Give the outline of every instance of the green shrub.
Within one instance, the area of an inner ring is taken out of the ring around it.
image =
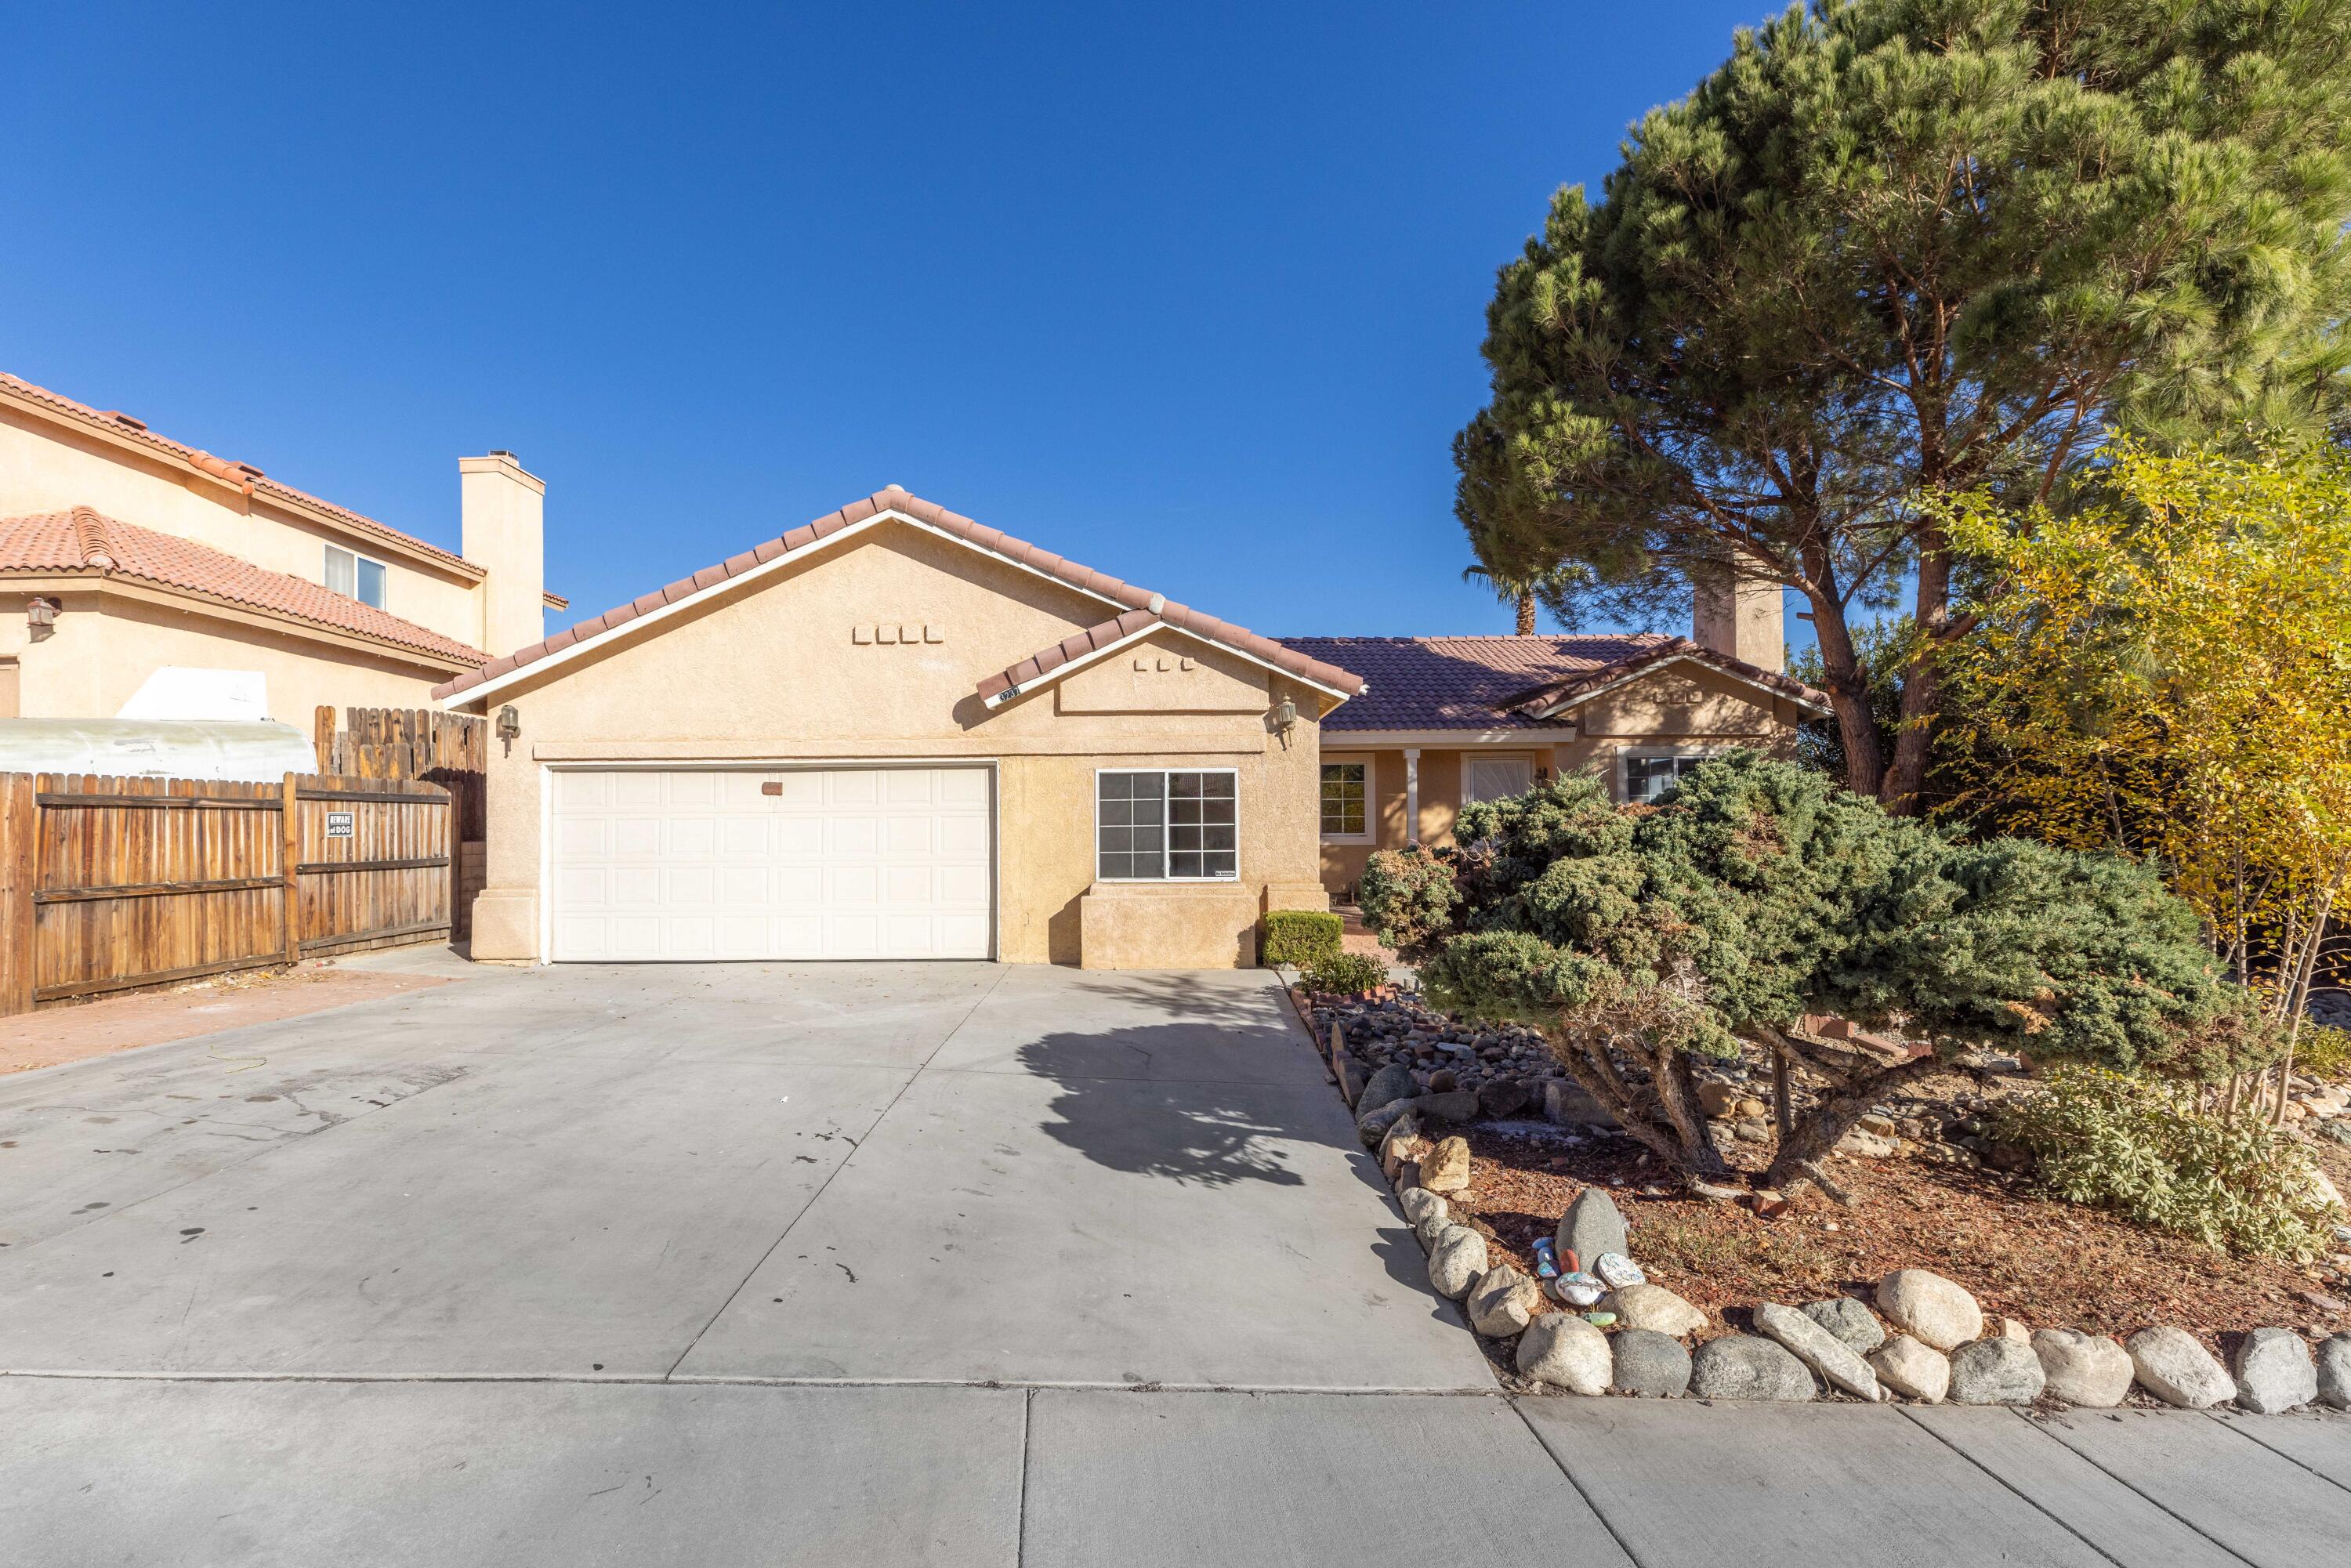
[[[2324,1251],[2334,1211],[2318,1188],[2311,1156],[2299,1140],[2245,1114],[2231,1122],[2204,1109],[2193,1085],[2074,1065],[2053,1071],[2043,1088],[1996,1110],[1986,1121],[1994,1139],[2021,1145],[2036,1156],[2039,1182],[2053,1197],[2108,1209],[2152,1228],[2189,1236],[2215,1248],[2304,1260]]]
[[[1344,924],[1339,915],[1324,911],[1299,910],[1269,911],[1261,919],[1261,960],[1270,965],[1289,965],[1304,970],[1320,959],[1340,954]]]
[[[1311,989],[1340,995],[1362,995],[1387,983],[1386,967],[1377,959],[1367,955],[1338,953],[1321,957],[1308,969],[1305,978]]]
[[[2331,1082],[2351,1077],[2351,1030],[2305,1022],[2300,1034],[2295,1055],[2296,1070],[2319,1081]]]
[[[1379,851],[1370,856],[1357,892],[1364,919],[1387,946],[1409,962],[1417,962],[1451,933],[1459,897],[1452,867],[1417,844],[1403,852]]]

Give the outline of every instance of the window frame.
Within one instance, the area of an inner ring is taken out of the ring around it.
[[[1376,815],[1374,810],[1376,769],[1375,758],[1369,754],[1358,755],[1341,754],[1322,758],[1318,768],[1317,783],[1318,826],[1322,843],[1364,844],[1375,841]],[[1358,766],[1363,769],[1364,828],[1359,833],[1336,832],[1322,827],[1321,768]]]
[[[1636,800],[1630,791],[1630,777],[1634,762],[1672,761],[1692,767],[1725,754],[1727,747],[1635,747],[1620,751],[1615,769],[1616,797],[1620,804],[1649,803],[1646,799]],[[1677,783],[1683,768],[1677,768]]]
[[[350,547],[326,542],[323,548],[321,585],[356,602],[388,611],[390,571],[388,563],[379,559],[368,556]],[[352,590],[348,594],[331,585],[332,559],[338,555],[349,557],[351,560]],[[368,601],[360,592],[362,566],[373,566],[381,575],[382,585],[382,601]]]
[[[1544,759],[1540,753],[1521,750],[1481,749],[1464,749],[1459,755],[1459,771],[1457,810],[1483,797],[1473,797],[1471,790],[1475,762],[1526,762],[1528,768],[1528,789],[1541,781]]]
[[[1094,768],[1092,795],[1092,833],[1090,865],[1094,883],[1139,885],[1231,883],[1240,881],[1241,841],[1238,768],[1148,767],[1098,767]],[[1167,869],[1172,852],[1173,824],[1166,819],[1166,807],[1173,797],[1166,781],[1170,776],[1179,774],[1223,775],[1233,779],[1233,871],[1228,874],[1203,876],[1175,876]],[[1162,778],[1161,874],[1155,877],[1105,877],[1101,875],[1102,779],[1105,774],[1156,774]]]

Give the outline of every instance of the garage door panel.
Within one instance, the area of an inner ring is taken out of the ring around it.
[[[821,769],[763,774],[747,770],[619,770],[556,774],[552,786],[551,956],[561,961],[636,960],[984,957],[992,950],[991,789],[985,768]]]

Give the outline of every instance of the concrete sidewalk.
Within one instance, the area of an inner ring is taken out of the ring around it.
[[[2251,1419],[2158,1412],[2038,1420],[2011,1410],[1726,1406],[1489,1396],[1249,1395],[931,1386],[781,1386],[591,1382],[349,1382],[0,1377],[0,1422],[11,1452],[0,1500],[0,1562],[50,1564],[504,1564],[914,1563],[970,1568],[1553,1562],[1792,1568],[1853,1563],[1937,1568],[2264,1564],[2300,1568],[2341,1561],[2351,1518],[2351,1421],[2315,1416]]]

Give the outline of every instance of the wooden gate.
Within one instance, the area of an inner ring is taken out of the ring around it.
[[[485,882],[486,867],[486,779],[487,727],[485,718],[435,710],[319,706],[314,713],[314,743],[319,772],[376,779],[419,780],[440,785],[450,792],[452,814],[451,932],[453,941],[469,937],[471,902]]]
[[[0,774],[0,1014],[23,1012],[41,1004],[446,934],[450,920],[451,810],[449,792],[428,783],[293,774],[268,784],[46,775]]]

